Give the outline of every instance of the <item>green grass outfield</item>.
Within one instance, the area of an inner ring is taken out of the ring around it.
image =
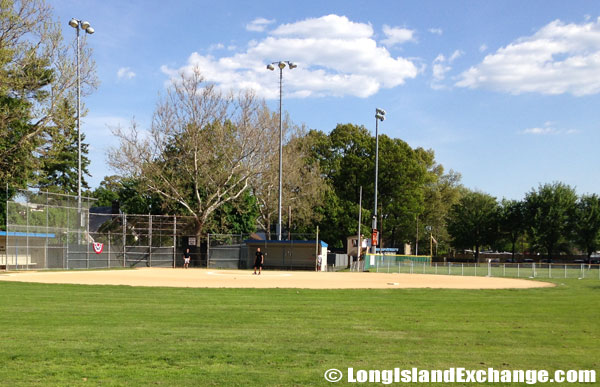
[[[140,288],[122,286],[55,285],[0,282],[0,385],[170,385],[177,386],[240,385],[328,385],[323,378],[324,371],[330,368],[380,369],[393,368],[445,369],[451,367],[474,369],[592,369],[600,372],[600,281],[555,278],[556,287],[524,290],[333,290]]]

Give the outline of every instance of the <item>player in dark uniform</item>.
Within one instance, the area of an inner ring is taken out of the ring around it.
[[[256,271],[258,267],[258,275],[260,275],[264,262],[264,255],[261,251],[260,248],[257,248],[255,260],[254,265],[254,273],[252,274],[256,275],[257,273]]]
[[[184,268],[188,269],[190,261],[191,257],[191,255],[189,249],[190,248],[186,248],[186,251],[185,251],[183,256],[184,260]]]

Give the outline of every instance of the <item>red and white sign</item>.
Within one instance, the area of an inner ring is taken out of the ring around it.
[[[96,254],[98,254],[102,253],[103,249],[103,243],[98,243],[94,242],[93,244],[93,248]]]
[[[378,246],[378,230],[373,230],[372,233],[372,238],[371,240],[372,246]]]

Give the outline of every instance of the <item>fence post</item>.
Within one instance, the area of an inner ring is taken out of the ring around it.
[[[107,268],[110,268],[111,254],[111,240],[110,229],[108,232],[108,261]]]
[[[210,268],[210,234],[207,234],[207,269]]]
[[[584,264],[581,264],[581,270],[582,274],[581,278],[585,278]]]
[[[491,277],[491,262],[492,261],[488,260],[488,272],[487,276],[490,277]]]
[[[173,215],[173,222],[174,220],[173,227],[173,268],[176,268],[176,254],[177,256],[176,248],[177,244],[176,242],[176,238],[177,220],[176,215]]]
[[[390,261],[388,261],[388,266],[387,271],[389,274],[390,270]]]
[[[438,264],[436,261],[435,266],[435,274],[438,274]]]
[[[148,233],[149,241],[148,239],[149,249],[148,266],[151,267],[152,267],[152,215],[150,214],[148,215],[149,219],[149,225]]]
[[[553,264],[549,263],[549,278],[552,278],[552,274],[551,269],[552,265]]]
[[[520,278],[520,265],[518,262],[517,267],[517,277]]]
[[[568,265],[564,264],[564,278],[567,278],[567,266]]]
[[[532,265],[532,273],[534,279],[536,276],[536,269],[535,262],[533,262]]]
[[[475,276],[477,276],[477,272],[478,262],[475,262],[474,266],[475,270],[474,269]]]
[[[461,275],[464,276],[464,263],[461,263]]]
[[[86,244],[86,268],[89,269],[90,267],[90,250],[89,252],[90,244],[89,224],[89,202],[88,205],[87,215],[86,234],[85,240]]]
[[[506,265],[504,262],[503,267],[503,277],[506,277]]]
[[[425,266],[425,260],[423,263],[423,274],[425,274],[425,268],[426,264]]]
[[[451,273],[451,262],[448,262],[448,275],[452,274]]]
[[[126,214],[121,215],[123,220],[122,225],[123,223],[123,267],[126,267],[126,246],[127,240],[126,238],[127,218]]]

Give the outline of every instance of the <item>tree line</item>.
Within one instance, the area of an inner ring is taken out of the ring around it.
[[[544,254],[550,260],[561,253],[572,253],[575,248],[586,254],[589,262],[591,256],[600,246],[600,198],[596,193],[578,196],[573,188],[563,183],[557,182],[544,184],[526,194],[524,200],[508,200],[504,199],[499,202],[493,196],[480,192],[469,192],[462,196],[456,204],[452,205],[447,216],[447,227],[453,246],[458,249],[474,249],[475,257],[479,258],[480,248],[487,247],[502,251],[511,250],[513,259],[518,246],[521,245],[521,251]]]

